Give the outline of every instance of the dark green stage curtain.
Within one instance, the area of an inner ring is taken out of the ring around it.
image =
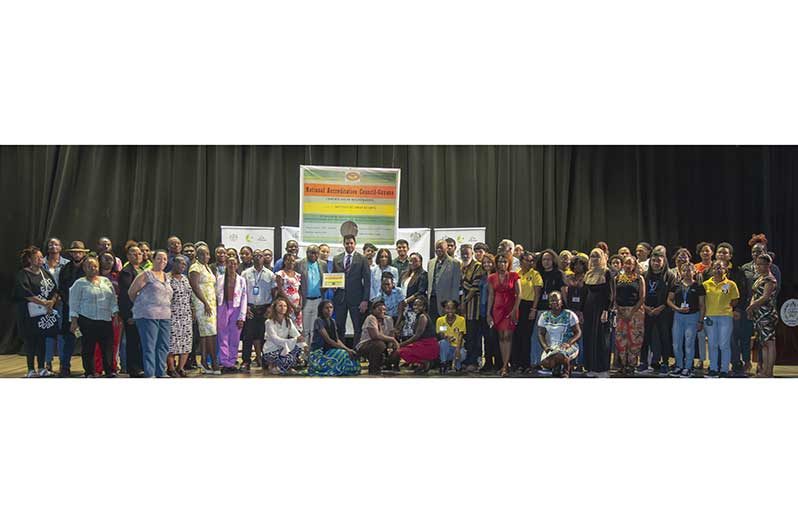
[[[785,292],[794,292],[797,254],[793,238],[798,223],[796,175],[798,147],[772,146],[387,146],[0,146],[0,210],[3,214],[4,248],[0,256],[0,352],[17,351],[20,342],[14,340],[14,315],[10,300],[13,277],[18,267],[17,252],[27,243],[42,246],[49,236],[58,236],[66,246],[71,240],[82,239],[92,248],[100,235],[110,236],[118,248],[129,238],[148,240],[161,247],[173,233],[188,241],[219,242],[221,224],[274,226],[298,224],[298,165],[303,164],[402,168],[400,222],[401,227],[485,226],[491,246],[506,236],[536,251],[547,247],[588,249],[602,239],[614,249],[640,241],[692,248],[701,240],[732,242],[740,264],[749,260],[746,242],[753,232],[766,232],[783,271]]]

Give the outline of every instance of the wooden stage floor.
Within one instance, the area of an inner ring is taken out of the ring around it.
[[[0,378],[24,378],[27,372],[26,359],[23,355],[0,355]],[[203,375],[196,372],[190,372],[186,378],[220,379],[231,378],[277,378],[300,377],[304,375],[292,376],[278,376],[264,375],[260,368],[254,368],[250,374],[242,373],[226,374],[218,376]],[[431,377],[454,378],[475,378],[496,377],[495,375],[481,374],[470,375],[452,374],[440,376],[437,371],[430,371],[427,375],[419,376],[409,370],[405,370],[398,376],[392,376],[403,378]],[[776,366],[775,371],[776,377],[798,377],[798,366],[792,365],[788,366]],[[72,376],[76,378],[80,377],[83,371],[81,359],[78,355],[72,358]],[[53,363],[54,369],[57,373],[59,365],[57,357]],[[359,377],[368,377],[365,371]],[[657,377],[653,375],[646,375],[640,377]],[[127,375],[120,375],[120,378],[127,378]]]

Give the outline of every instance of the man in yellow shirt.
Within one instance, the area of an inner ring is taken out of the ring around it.
[[[464,317],[457,314],[457,309],[458,305],[454,300],[449,300],[444,303],[445,315],[439,317],[436,321],[436,334],[439,339],[440,357],[441,365],[440,369],[442,374],[446,372],[451,366],[452,362],[454,362],[455,369],[459,371],[466,356],[466,350],[462,348],[463,343],[463,339],[466,333],[466,321]]]
[[[705,326],[709,340],[710,370],[706,377],[727,377],[731,360],[731,340],[733,328],[733,309],[740,297],[739,291],[735,282],[726,277],[727,268],[723,261],[718,260],[711,265],[712,277],[704,281],[706,312]]]
[[[542,276],[534,267],[534,255],[526,250],[520,257],[520,266],[516,271],[520,277],[519,283],[521,291],[518,320],[518,324],[514,333],[511,357],[511,367],[525,373],[530,367],[531,343],[534,325],[537,317],[537,308],[539,299],[542,293],[543,283]]]

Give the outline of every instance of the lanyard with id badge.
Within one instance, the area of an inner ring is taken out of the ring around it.
[[[681,308],[687,308],[689,309],[688,297],[689,295],[690,287],[684,288],[683,286],[682,291],[682,295],[683,299],[681,304]]]
[[[260,291],[259,284],[260,281],[262,276],[262,271],[257,273],[255,281],[255,284],[252,291],[253,296],[259,296]]]

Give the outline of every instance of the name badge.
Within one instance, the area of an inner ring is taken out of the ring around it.
[[[728,294],[730,286],[728,284],[724,284],[721,289],[723,294]]]
[[[252,293],[254,296],[258,296],[259,294],[259,286],[255,286],[253,289]]]
[[[541,297],[542,300],[548,300],[548,294],[544,292]]]
[[[439,327],[439,332],[446,332],[447,330],[447,326],[443,325]]]
[[[689,308],[689,304],[686,302],[682,302],[681,307],[684,308]]]
[[[581,298],[580,296],[576,296],[572,298],[572,302],[575,303],[579,303],[581,302]]]

